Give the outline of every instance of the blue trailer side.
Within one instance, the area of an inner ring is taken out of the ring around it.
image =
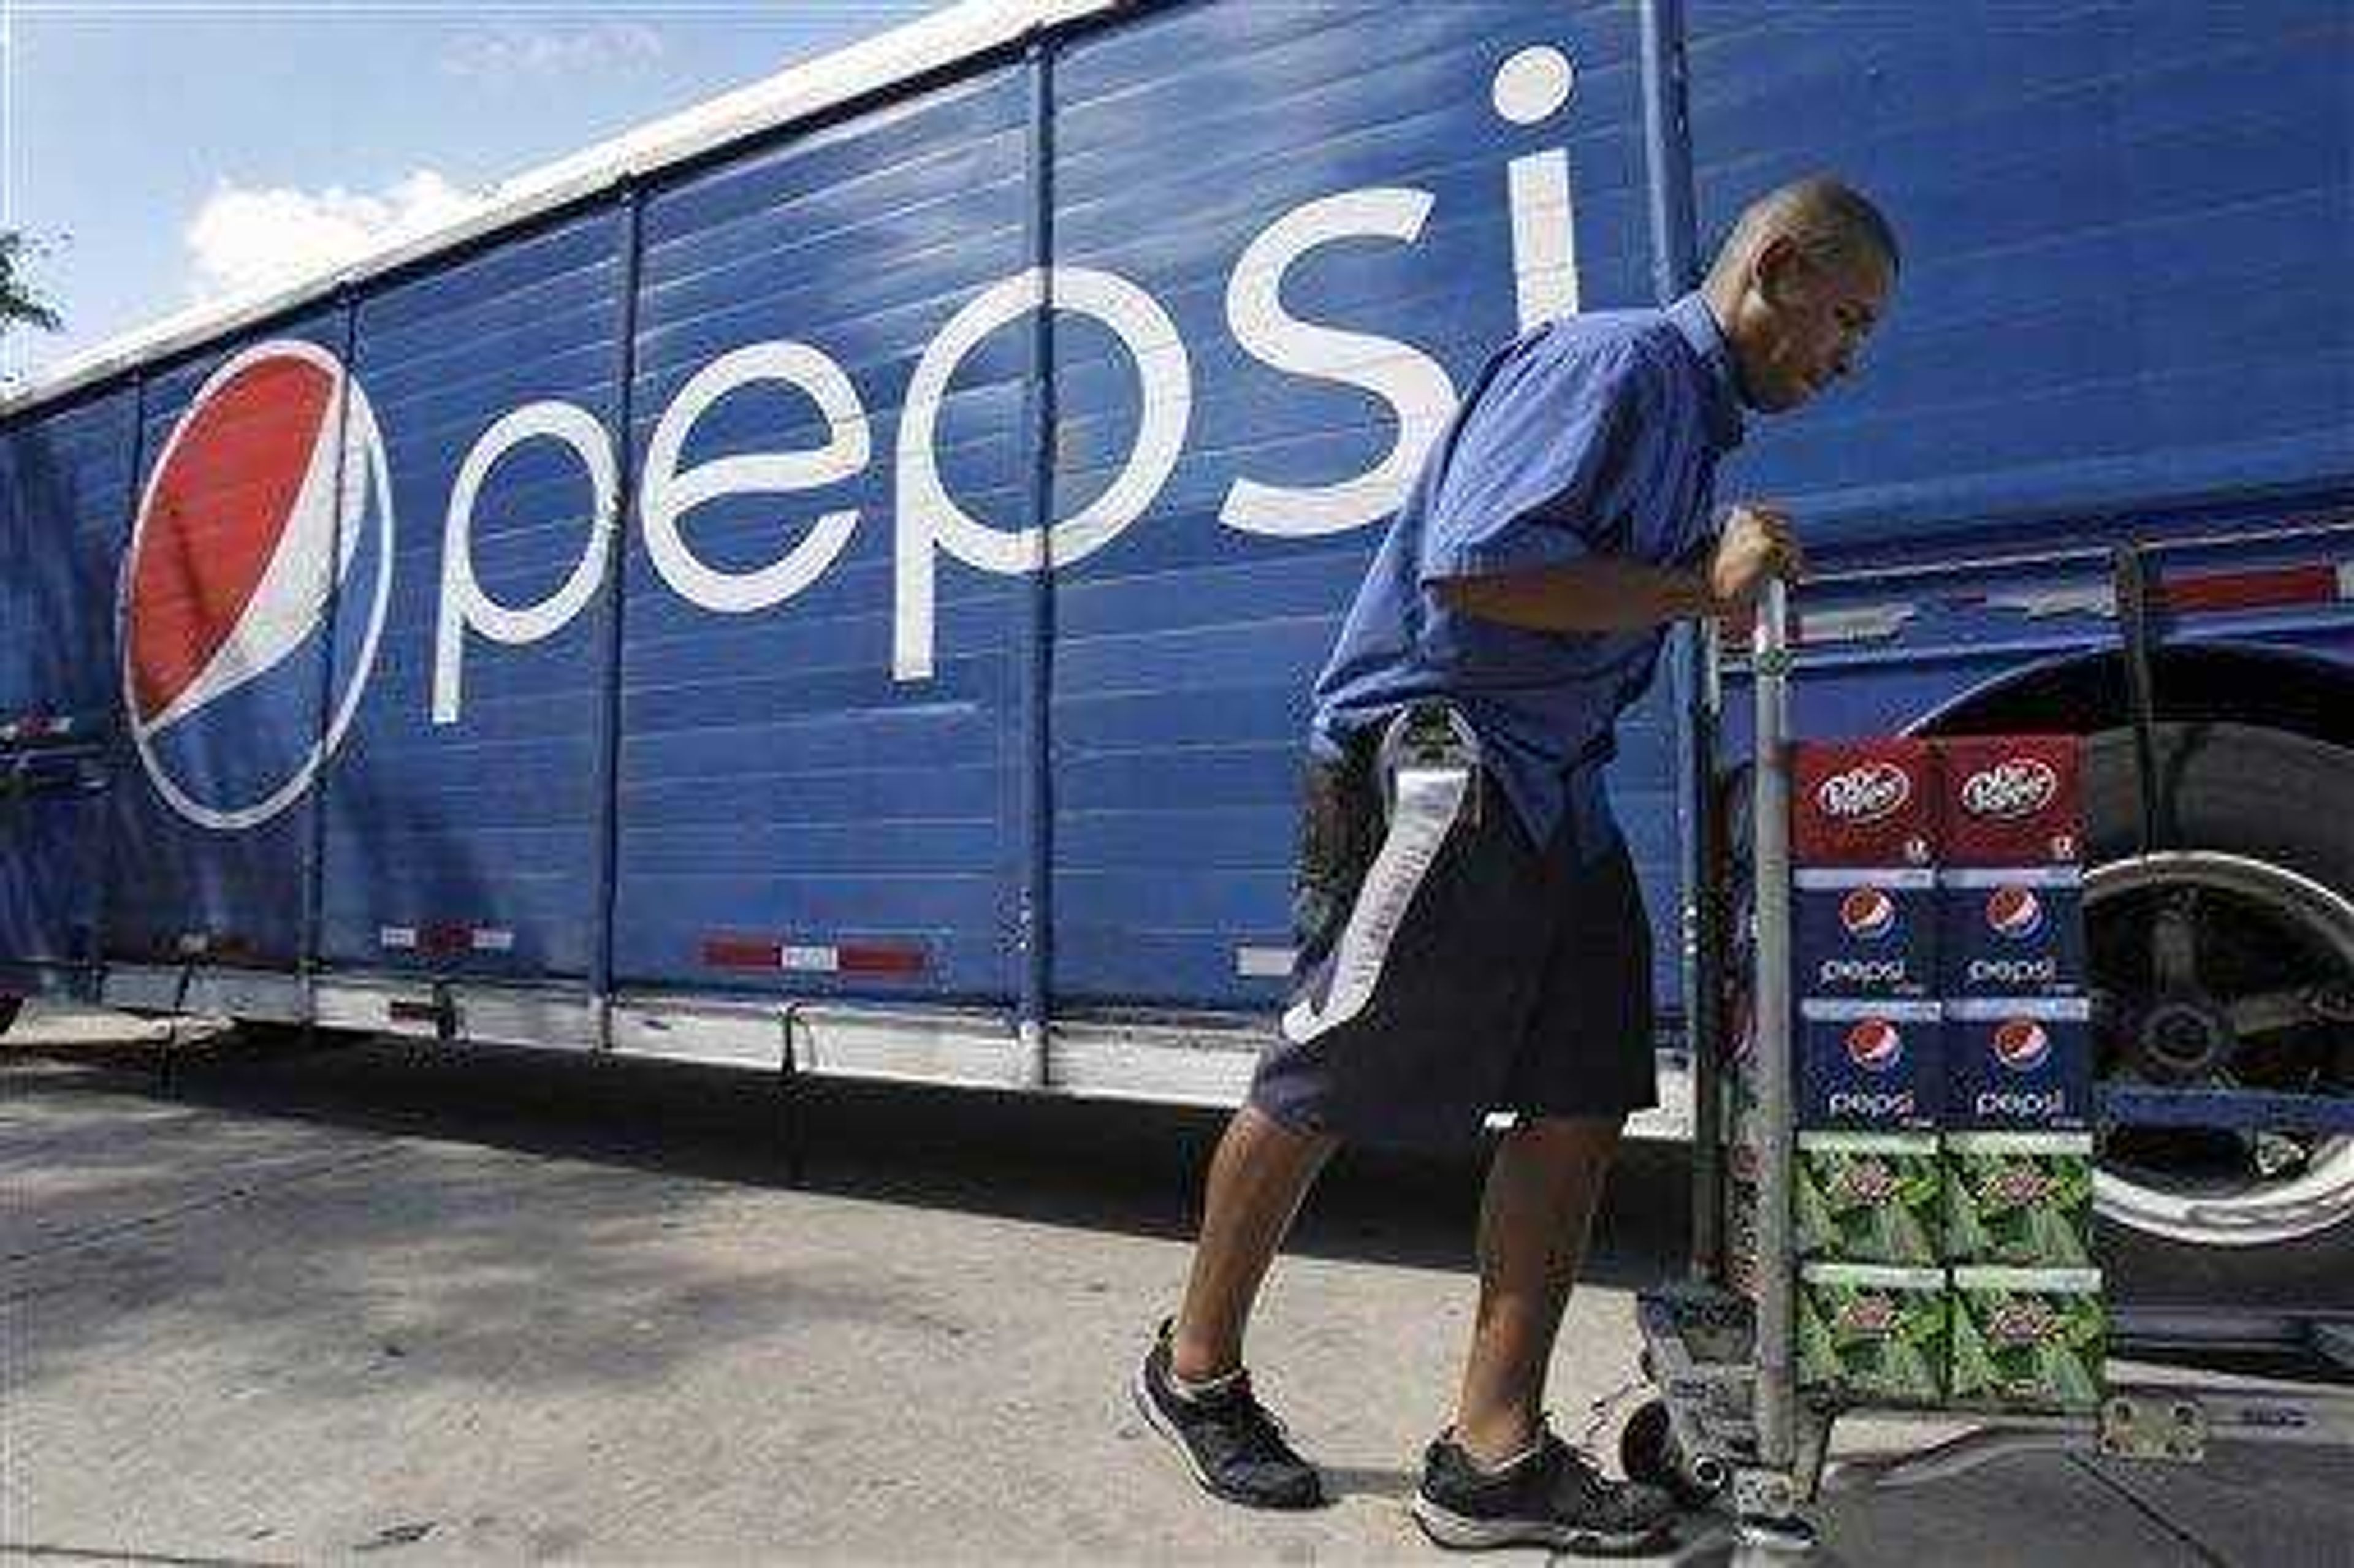
[[[458,231],[199,329],[174,329],[0,405],[0,758],[27,780],[0,841],[0,980],[9,988],[539,1044],[1098,1093],[1219,1101],[1237,1092],[1285,969],[1295,766],[1308,690],[1389,508],[1488,352],[1534,320],[1671,293],[1745,198],[1797,172],[1835,166],[1887,206],[1907,247],[1901,296],[1858,384],[1788,423],[1758,421],[1722,486],[1794,507],[1823,579],[1806,599],[1802,729],[2115,728],[2125,722],[2107,553],[2146,541],[2166,595],[2160,718],[2277,731],[2324,752],[2354,745],[2354,332],[2332,289],[2354,263],[2354,22],[2305,6],[1828,13],[1735,4],[1478,2],[1401,8],[984,0],[786,78],[742,105],[583,158]],[[1654,911],[1660,994],[1677,996],[1683,849],[1697,827],[1685,665],[1629,714],[1610,782]],[[274,376],[325,399],[274,520],[220,453],[302,433],[217,429]],[[195,553],[275,528],[243,576],[141,549],[149,536]]]

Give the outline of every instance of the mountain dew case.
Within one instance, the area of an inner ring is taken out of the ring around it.
[[[2093,1144],[2089,1134],[2057,1133],[1956,1132],[1944,1135],[1943,1236],[1946,1257],[1952,1263],[2023,1267],[2086,1267],[2092,1264]]]
[[[1944,1175],[1937,1139],[1933,1135],[1805,1130],[1797,1135],[1793,1183],[1794,1222],[1799,1256],[1821,1261],[1931,1266],[1940,1261]]]
[[[1950,1388],[1955,1403],[2020,1409],[2081,1411],[2099,1406],[2107,1317],[2099,1270],[2087,1268],[2036,1269],[1967,1266],[1953,1269]]]
[[[1944,1400],[1949,1352],[1949,1310],[1943,1269],[1818,1262],[1802,1266],[1795,1306],[1799,1385],[1856,1404],[1935,1406]]]

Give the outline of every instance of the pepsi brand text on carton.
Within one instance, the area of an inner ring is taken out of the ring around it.
[[[1958,999],[1946,1003],[1943,1043],[1947,1074],[1945,1096],[1945,1125],[1956,1129],[2036,1130],[2080,1129],[2090,1125],[2092,1088],[2089,1002],[2084,998]]]
[[[2067,996],[2084,994],[2088,976],[2080,869],[2069,865],[1999,868],[1946,868],[1938,874],[1936,948],[1941,969],[1940,992],[1945,996]]]
[[[1935,758],[1927,742],[1904,736],[1844,743],[1798,742],[1792,747],[1791,850],[1794,865],[1819,867],[1883,868],[1932,866],[1937,861]]]
[[[2071,736],[1954,736],[1935,741],[1935,770],[1939,781],[1935,832],[1939,862],[1947,868],[2073,865],[2082,862],[2081,740]]]
[[[1794,982],[1799,995],[1925,997],[1933,994],[1938,977],[1937,895],[1934,873],[1927,866],[1869,869],[1799,867],[1792,876]]]
[[[1798,1126],[1803,1128],[1933,1132],[1939,1125],[1946,1090],[1940,1004],[1927,1001],[1806,999],[1798,1004],[1799,1094]]]

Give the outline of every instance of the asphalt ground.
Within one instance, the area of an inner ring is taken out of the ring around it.
[[[1220,1119],[1202,1113],[874,1086],[811,1086],[800,1184],[789,1184],[768,1084],[726,1071],[376,1041],[314,1054],[228,1039],[180,1054],[166,1086],[152,1045],[118,1044],[120,1026],[56,1012],[30,1016],[0,1054],[0,1557],[24,1561],[330,1562],[1438,1562],[1400,1506],[1452,1392],[1469,1310],[1477,1163],[1341,1156],[1312,1198],[1261,1307],[1251,1350],[1257,1382],[1339,1499],[1309,1515],[1252,1514],[1204,1499],[1129,1409],[1125,1386],[1149,1332],[1182,1285],[1201,1173]],[[2133,1467],[2052,1454],[2011,1457],[1929,1486],[1830,1497],[1819,1563],[2329,1567],[2354,1561],[2354,1459],[2341,1450],[2220,1448],[2201,1468]],[[1620,1167],[1552,1374],[1555,1425],[1608,1454],[1635,1396],[1630,1291],[1681,1266],[1686,1183],[1680,1155],[1638,1149]],[[1695,1520],[1681,1560],[1724,1561],[1716,1535]]]

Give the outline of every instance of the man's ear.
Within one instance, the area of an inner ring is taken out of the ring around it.
[[[1759,249],[1751,264],[1752,285],[1766,302],[1776,309],[1787,309],[1800,302],[1808,289],[1808,260],[1800,245],[1787,233],[1770,237]]]

